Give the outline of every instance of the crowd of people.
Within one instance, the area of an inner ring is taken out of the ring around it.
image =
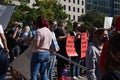
[[[85,28],[81,28],[81,26],[79,22],[75,22],[73,23],[72,32],[69,32],[68,27],[66,24],[66,22],[48,21],[46,17],[45,17],[41,15],[36,19],[31,27],[27,25],[21,29],[21,26],[17,24],[13,24],[11,29],[8,31],[4,31],[2,27],[2,25],[0,25],[0,80],[5,80],[6,74],[8,67],[8,65],[20,55],[31,45],[32,45],[32,54],[30,66],[31,80],[38,80],[38,74],[40,74],[40,76],[41,80],[53,80],[53,69],[55,65],[56,61],[57,63],[57,76],[58,80],[69,80],[69,78],[67,77],[63,77],[63,73],[66,68],[66,65],[70,64],[70,75],[72,80],[80,80],[80,79],[84,80],[84,78],[81,73],[83,71],[80,67],[70,63],[60,57],[55,55],[55,54],[59,54],[67,58],[69,58],[73,61],[77,63],[86,67],[87,69],[85,72],[86,75],[88,80],[120,80],[120,30],[120,25],[117,23],[120,23],[120,17],[117,18],[114,25],[112,26],[115,28],[110,29],[98,28],[94,27],[92,32],[90,35],[88,32]],[[68,56],[66,52],[66,42],[67,36],[73,36],[75,37],[74,41],[76,53],[79,55],[77,56]],[[81,34],[86,31],[87,35],[88,47],[86,53],[86,57],[82,58],[81,57]],[[10,56],[10,61],[8,60],[8,56]],[[12,66],[11,69],[11,74],[12,72]],[[54,45],[51,47],[52,43]]]

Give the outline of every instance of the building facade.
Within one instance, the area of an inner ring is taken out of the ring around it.
[[[64,6],[64,11],[69,15],[68,19],[71,20],[75,21],[79,21],[79,17],[83,14],[85,14],[85,0],[59,0],[59,3],[62,4],[63,8]]]
[[[120,15],[120,0],[86,0],[86,11],[93,10],[91,9],[96,9],[100,12],[106,14],[104,15],[112,17],[115,16]]]

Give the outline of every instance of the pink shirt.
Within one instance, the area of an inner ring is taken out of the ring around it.
[[[37,41],[37,43],[33,48],[33,52],[42,52],[49,49],[50,46],[52,41],[52,33],[48,28],[44,27],[43,28],[37,29],[36,32],[34,39],[35,44]],[[34,43],[33,42],[33,44],[34,44]],[[36,45],[37,45],[37,46],[36,47]]]

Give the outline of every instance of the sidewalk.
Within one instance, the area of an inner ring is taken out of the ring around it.
[[[57,68],[56,65],[54,69],[53,72],[54,70],[53,76],[54,80],[58,80],[57,77]],[[6,80],[12,80],[12,77],[10,72],[10,68],[8,68],[7,77],[6,75]],[[67,68],[68,72],[68,76],[69,80],[73,80],[70,75],[69,65]],[[81,76],[85,78],[83,79],[77,79],[80,80],[87,80],[86,75],[87,74],[84,74]],[[20,80],[25,80],[23,79],[17,79]],[[75,79],[74,78],[74,80],[75,80]]]

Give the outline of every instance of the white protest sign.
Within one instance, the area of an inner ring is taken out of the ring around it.
[[[7,26],[12,15],[13,11],[15,7],[16,6],[8,6],[0,5],[0,23],[2,26],[4,30],[5,30]]]
[[[104,22],[104,27],[105,29],[109,29],[111,27],[113,19],[113,17],[105,17]]]
[[[0,5],[0,16],[1,16],[7,7],[5,6]]]

